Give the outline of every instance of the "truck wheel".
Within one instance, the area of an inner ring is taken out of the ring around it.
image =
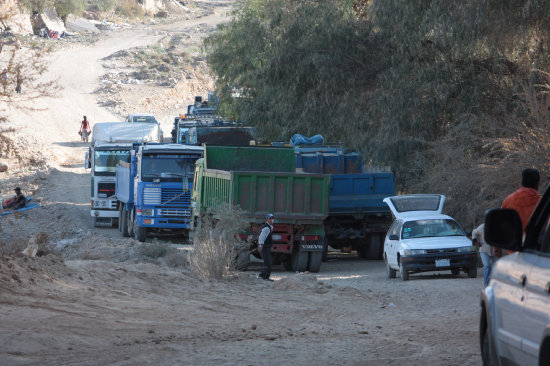
[[[292,253],[291,260],[291,270],[295,272],[303,272],[307,270],[308,259],[308,252],[305,252],[297,250]]]
[[[381,241],[379,235],[370,235],[368,238],[368,243],[366,242],[361,243],[361,246],[359,247],[358,254],[360,258],[370,260],[375,260],[379,259],[381,248]]]
[[[122,225],[121,221],[122,215],[122,211],[123,207],[121,204],[121,207],[119,209],[118,222],[118,226],[117,224],[119,232],[123,231],[122,230],[121,225]]]
[[[406,281],[409,280],[409,275],[408,271],[403,268],[403,264],[400,264],[400,268],[399,269],[400,273],[400,277],[402,281]]]
[[[128,232],[129,237],[133,237],[134,235],[134,229],[135,223],[134,225],[135,217],[134,210],[130,211],[131,212],[126,211],[127,222]]]
[[[396,270],[394,269],[390,266],[386,256],[384,256],[384,258],[386,266],[387,277],[388,279],[392,279],[396,277]]]
[[[309,257],[307,269],[310,272],[316,273],[319,272],[321,266],[323,253],[321,252],[309,252]]]
[[[477,266],[471,266],[473,267],[469,267],[467,271],[467,276],[470,278],[477,278]]]
[[[123,206],[121,210],[121,214],[119,220],[119,226],[123,237],[129,237],[128,224],[128,214],[125,207]]]
[[[146,227],[144,227],[138,226],[136,223],[134,230],[134,236],[135,240],[137,240],[141,242],[144,242],[146,238],[146,231],[147,231]]]
[[[458,276],[460,273],[460,269],[458,268],[453,268],[452,267],[451,272],[453,276]]]
[[[98,222],[96,217],[93,217],[93,225],[94,227],[98,227],[101,225],[98,225]]]
[[[329,246],[327,237],[325,236],[323,239],[323,248],[322,257],[322,261],[325,262],[328,260],[328,246]]]

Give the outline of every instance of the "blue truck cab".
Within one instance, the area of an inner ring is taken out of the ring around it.
[[[121,161],[116,168],[116,196],[119,202],[119,228],[124,236],[134,236],[136,240],[143,242],[150,231],[178,230],[189,231],[191,224],[191,195],[195,160],[203,156],[203,147],[172,144],[151,143],[151,144],[135,144],[130,152],[131,156],[129,163]]]
[[[309,173],[317,173],[330,174],[329,209],[329,216],[324,220],[325,232],[325,259],[328,250],[328,246],[346,252],[356,250],[359,256],[366,259],[380,259],[383,252],[384,237],[392,221],[391,211],[383,201],[384,198],[395,195],[394,174],[388,169],[369,170],[364,168],[361,154],[356,151],[350,151],[339,145],[296,145],[294,148],[297,170]]]

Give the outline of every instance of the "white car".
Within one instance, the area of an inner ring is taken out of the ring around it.
[[[497,260],[492,270],[489,285],[482,291],[479,336],[483,365],[504,365],[537,366],[550,365],[550,186],[531,216],[523,236],[521,219],[514,209],[495,209],[488,212],[485,218],[485,239],[489,244],[515,252]]]
[[[385,238],[383,255],[386,265],[388,278],[395,278],[398,270],[402,281],[409,280],[409,273],[450,270],[453,275],[458,275],[462,269],[471,278],[477,277],[477,250],[462,228],[452,217],[442,214],[445,196],[436,194],[417,194],[388,197],[383,200],[389,206],[395,219]]]
[[[132,113],[134,114],[129,114],[126,118],[125,122],[144,123],[155,123],[158,125],[159,133],[159,142],[163,142],[163,132],[159,122],[157,120],[154,116],[153,114],[141,113]]]

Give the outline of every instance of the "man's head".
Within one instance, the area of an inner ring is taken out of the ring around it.
[[[540,175],[537,169],[531,168],[530,168],[523,170],[522,177],[521,186],[529,188],[538,189],[540,180]]]
[[[266,217],[266,222],[273,223],[273,222],[275,218],[273,214],[267,214]]]
[[[16,194],[20,194],[21,192],[21,191],[20,187],[16,187],[15,189],[14,187],[14,190]]]
[[[83,116],[83,119],[86,120],[87,120],[87,116]]]

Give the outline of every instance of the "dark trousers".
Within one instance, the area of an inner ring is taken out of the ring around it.
[[[262,269],[259,275],[259,277],[266,279],[270,277],[271,272],[272,260],[271,250],[271,246],[264,245],[262,252],[263,264]]]

